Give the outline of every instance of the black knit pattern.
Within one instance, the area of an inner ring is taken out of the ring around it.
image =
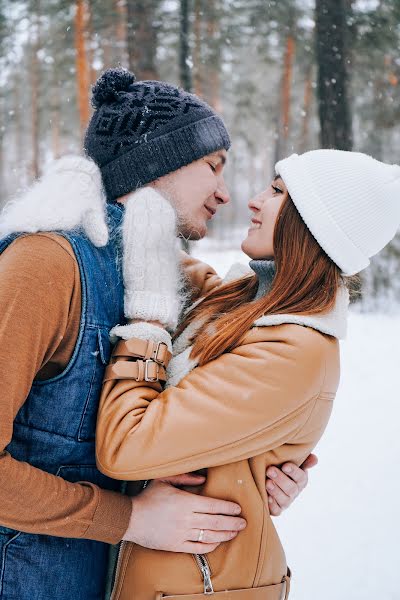
[[[230,147],[230,139],[222,120],[207,104],[197,97],[167,83],[156,81],[135,82],[133,73],[129,79],[126,71],[119,69],[106,72],[97,83],[94,89],[93,104],[97,106],[86,133],[85,142],[85,151],[100,167],[107,196],[110,201],[208,154],[217,150]]]

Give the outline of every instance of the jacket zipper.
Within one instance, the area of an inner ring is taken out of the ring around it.
[[[211,577],[211,572],[209,564],[206,557],[201,554],[193,554],[193,555],[202,575],[204,584],[204,594],[210,595],[214,593]],[[115,575],[113,588],[110,600],[114,599],[116,591],[116,586],[118,581],[121,568],[121,558],[124,547],[127,542],[123,540],[120,544],[118,552],[117,563]]]
[[[123,549],[127,542],[122,540],[119,546],[117,558],[117,562],[114,580],[113,585],[112,594],[111,592],[110,600],[114,600],[116,592],[116,588],[118,581],[121,568],[121,560]]]
[[[209,564],[205,556],[201,554],[193,554],[197,564],[202,574],[204,583],[204,594],[213,594],[214,592],[211,577],[211,572]]]

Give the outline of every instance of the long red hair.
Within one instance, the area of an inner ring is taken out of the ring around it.
[[[191,354],[202,365],[233,349],[258,318],[266,314],[300,313],[305,314],[323,313],[333,308],[338,288],[343,279],[339,268],[321,248],[306,226],[289,195],[281,207],[274,230],[273,243],[276,272],[270,291],[260,299],[253,301],[258,287],[258,279],[256,275],[246,276],[221,286],[204,297],[201,302],[186,314],[175,334],[175,338],[194,320],[202,320],[202,325],[196,333]]]

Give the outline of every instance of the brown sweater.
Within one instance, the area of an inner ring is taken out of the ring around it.
[[[91,483],[71,483],[14,459],[4,450],[12,439],[14,418],[28,396],[33,380],[50,378],[61,372],[70,360],[78,336],[81,306],[81,288],[78,264],[69,242],[59,235],[46,233],[24,236],[13,242],[0,256],[0,368],[1,378],[0,413],[0,525],[27,532],[75,538],[86,538],[111,543],[120,541],[128,526],[131,510],[130,498],[114,492],[103,490]]]

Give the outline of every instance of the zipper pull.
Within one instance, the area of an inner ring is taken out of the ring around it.
[[[211,579],[211,575],[210,570],[206,561],[202,562],[202,564],[201,569],[203,574],[204,586],[204,594],[212,594],[215,592],[214,591]]]

